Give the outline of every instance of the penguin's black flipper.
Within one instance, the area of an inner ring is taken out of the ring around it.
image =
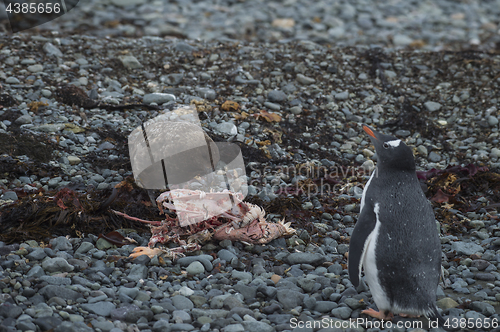
[[[373,205],[368,201],[363,207],[350,239],[348,262],[348,271],[350,280],[355,287],[359,285],[362,260],[363,257],[368,244],[368,240],[369,236],[375,228],[377,220]]]

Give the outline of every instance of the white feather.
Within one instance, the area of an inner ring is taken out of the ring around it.
[[[379,203],[375,203],[374,210],[376,217],[376,224],[374,229],[370,234],[367,239],[361,260],[365,275],[365,279],[371,291],[375,303],[380,311],[391,309],[390,302],[380,283],[378,276],[378,269],[376,263],[376,258],[375,251],[381,224],[379,218],[379,213],[380,207]]]
[[[402,140],[396,139],[398,140],[387,141],[386,143],[393,147],[398,147],[400,145],[401,141]]]

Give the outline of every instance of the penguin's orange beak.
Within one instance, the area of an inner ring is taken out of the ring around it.
[[[363,124],[363,128],[366,133],[370,136],[376,139],[377,139],[377,138],[373,132],[368,126],[364,125]]]

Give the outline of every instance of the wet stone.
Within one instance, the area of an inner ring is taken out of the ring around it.
[[[51,273],[54,272],[69,272],[74,270],[74,267],[67,262],[64,258],[60,257],[53,257],[55,258],[50,258],[42,262],[42,268],[46,271]]]
[[[180,295],[177,295],[172,297],[172,302],[176,309],[181,310],[189,310],[194,308],[194,306],[193,302],[184,296]]]
[[[111,313],[116,307],[113,303],[109,302],[96,302],[98,303],[86,304],[82,304],[81,306],[83,309],[98,315],[103,316],[105,317],[110,316]]]
[[[301,305],[304,297],[304,294],[301,293],[296,291],[284,289],[279,289],[277,292],[277,297],[278,301],[282,304],[285,310],[289,310],[298,306]]]
[[[282,102],[287,101],[287,96],[283,91],[277,90],[273,90],[268,93],[268,100],[273,103],[278,103]]]

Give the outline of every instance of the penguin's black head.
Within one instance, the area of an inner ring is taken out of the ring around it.
[[[413,154],[410,148],[402,141],[392,136],[383,134],[376,131],[365,125],[363,125],[363,129],[370,137],[371,141],[375,147],[378,158],[377,166],[382,169],[388,169],[386,168],[405,170],[415,170],[415,162]]]

